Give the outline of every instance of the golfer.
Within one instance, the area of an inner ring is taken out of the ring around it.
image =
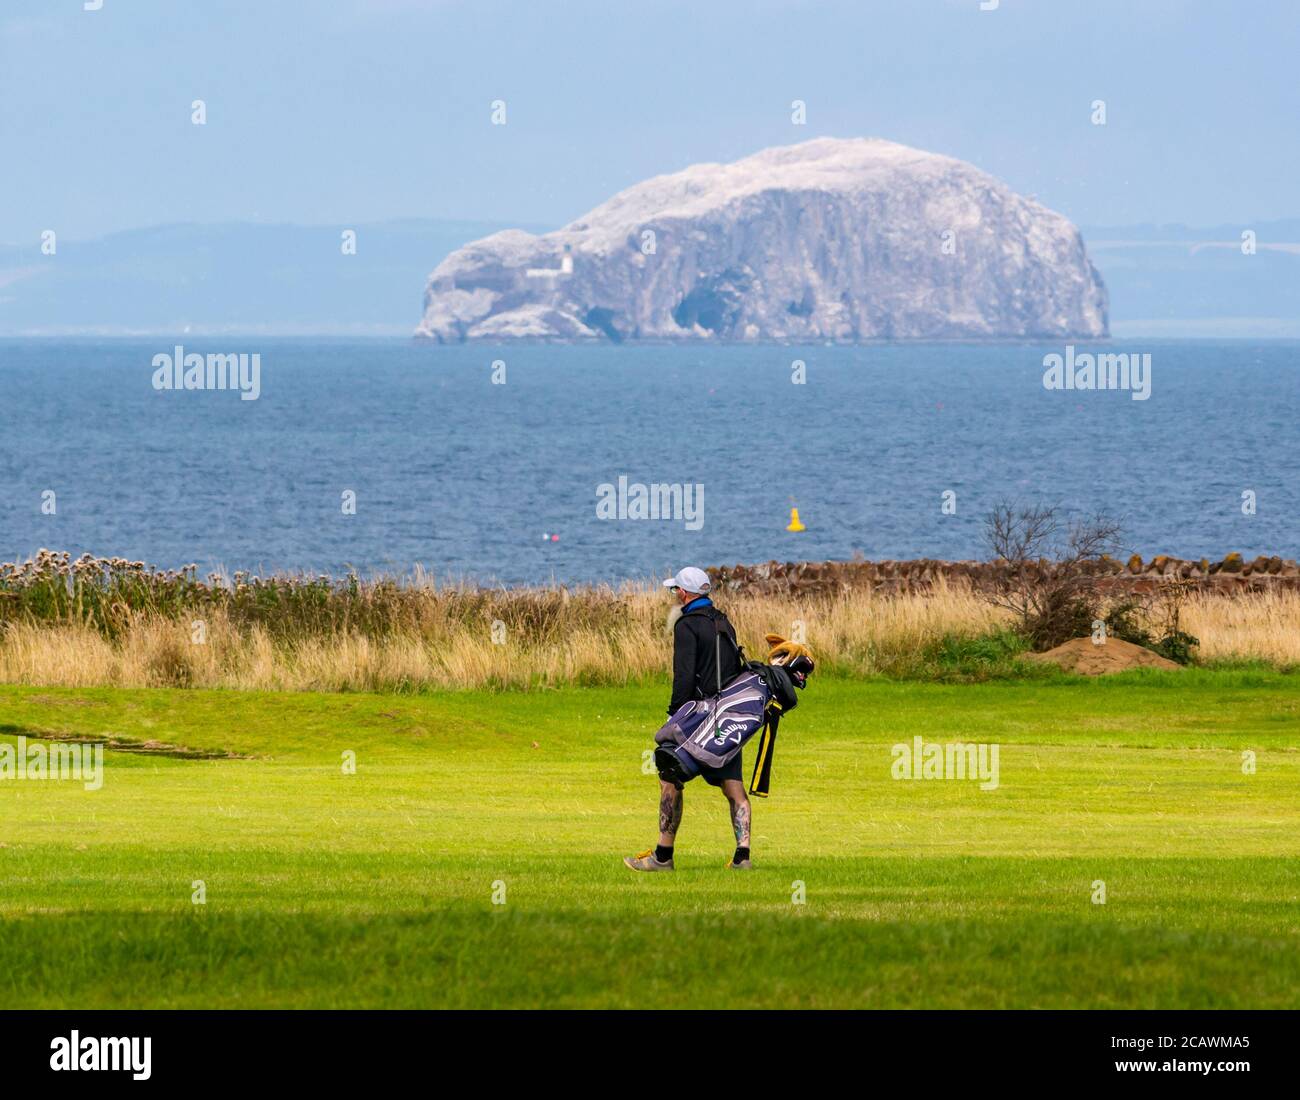
[[[673,593],[680,606],[673,624],[674,649],[672,693],[667,713],[671,716],[688,701],[708,698],[716,694],[719,676],[715,630],[729,640],[721,643],[721,681],[724,685],[741,671],[735,631],[725,615],[713,605],[708,595],[711,583],[705,570],[688,566],[662,584]],[[728,801],[736,846],[729,869],[751,870],[750,851],[751,808],[742,777],[742,752],[738,752],[725,766],[718,768],[701,767],[700,773],[708,784],[720,788]],[[683,786],[660,778],[659,845],[634,857],[625,857],[624,862],[631,869],[644,872],[674,870],[673,853],[675,839],[683,814]]]

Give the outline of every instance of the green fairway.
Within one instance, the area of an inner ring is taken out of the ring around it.
[[[780,732],[771,799],[754,801],[754,872],[724,870],[733,843],[723,797],[700,782],[688,785],[675,874],[633,875],[620,860],[655,841],[658,781],[641,768],[667,699],[667,684],[503,694],[345,695],[0,687],[0,742],[51,734],[163,742],[245,756],[204,760],[108,751],[102,790],[70,780],[0,781],[0,1006],[17,1007],[815,1006],[820,1007],[1300,1007],[1300,677],[1265,672],[1193,671],[966,685],[815,680]],[[998,788],[963,779],[894,780],[892,744],[928,741],[999,744]],[[1243,750],[1256,753],[1256,773],[1243,774]],[[206,905],[192,904],[195,881],[204,883]],[[1105,904],[1093,903],[1095,881],[1105,882]],[[343,771],[345,752],[356,753],[356,774]]]

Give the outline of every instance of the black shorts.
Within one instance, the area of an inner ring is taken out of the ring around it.
[[[725,780],[731,780],[742,781],[742,750],[735,755],[727,764],[720,768],[711,768],[701,765],[699,774],[707,783],[719,788]]]

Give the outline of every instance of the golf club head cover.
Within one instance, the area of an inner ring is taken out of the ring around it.
[[[769,645],[768,663],[778,665],[787,665],[796,658],[801,657],[807,658],[811,664],[812,654],[803,644],[786,640],[782,635],[769,633],[765,635],[765,640]]]

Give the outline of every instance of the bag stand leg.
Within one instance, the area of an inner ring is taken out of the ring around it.
[[[765,798],[769,795],[771,773],[777,729],[779,724],[779,714],[771,714],[759,734],[758,750],[749,788],[750,794]]]

